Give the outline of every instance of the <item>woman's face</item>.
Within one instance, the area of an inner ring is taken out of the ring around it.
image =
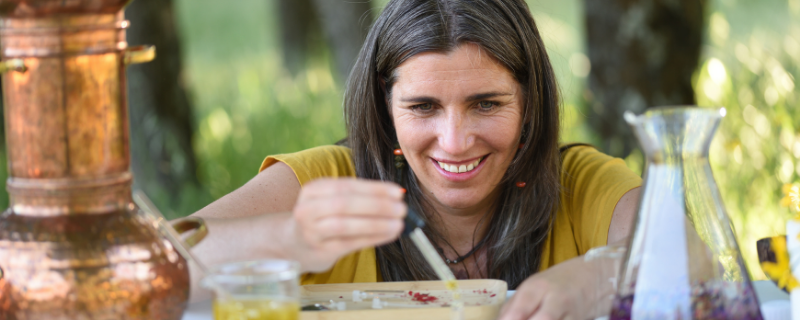
[[[415,173],[425,193],[445,208],[467,209],[492,203],[499,183],[503,177],[519,146],[523,107],[523,95],[520,85],[506,68],[476,44],[463,44],[450,53],[424,53],[413,56],[398,67],[392,91],[391,111],[399,143],[407,161]]]

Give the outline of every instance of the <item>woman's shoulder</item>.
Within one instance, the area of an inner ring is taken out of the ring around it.
[[[562,169],[561,174],[562,185],[569,184],[570,180],[593,177],[600,175],[606,175],[626,180],[631,179],[638,180],[639,176],[627,167],[623,159],[610,156],[598,150],[593,146],[589,144],[579,143],[565,144],[560,147]]]
[[[562,169],[561,174],[561,202],[553,223],[553,227],[543,254],[542,269],[586,253],[590,248],[606,245],[609,227],[615,206],[625,193],[641,185],[641,179],[636,173],[629,169],[623,160],[604,154],[589,144],[574,144],[561,146]]]
[[[562,217],[567,218],[571,227],[580,230],[581,235],[574,238],[578,240],[578,247],[582,253],[595,246],[605,245],[608,227],[616,205],[623,195],[629,191],[641,185],[642,181],[641,177],[630,169],[623,159],[610,156],[589,145],[577,145],[562,150],[562,169],[560,182],[562,187],[560,213]]]
[[[288,165],[296,175],[301,185],[318,178],[327,177],[350,177],[355,176],[355,168],[352,159],[351,150],[347,147],[335,145],[324,145],[292,153],[273,155],[266,157],[261,166],[259,172],[278,162],[282,162]]]
[[[571,144],[560,147],[562,163],[560,182],[565,196],[572,198],[578,196],[589,199],[610,195],[608,191],[612,189],[625,189],[630,190],[631,186],[635,187],[641,185],[641,177],[629,168],[623,159],[610,156],[587,144]]]

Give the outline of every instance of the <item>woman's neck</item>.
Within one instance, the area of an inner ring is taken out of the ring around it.
[[[493,203],[489,202],[472,208],[459,209],[449,208],[434,205],[438,218],[434,226],[443,239],[435,239],[436,244],[441,250],[444,258],[459,261],[448,266],[458,279],[476,279],[488,276],[486,243],[479,248],[475,248],[484,238],[487,234],[492,213]]]
[[[472,212],[464,215],[438,211],[440,221],[435,225],[447,244],[439,244],[443,248],[448,244],[453,246],[459,254],[464,254],[482,239],[485,235],[488,229],[488,220],[490,212],[487,208],[481,212]]]
[[[452,208],[445,206],[433,200],[432,206],[436,213],[436,221],[433,223],[436,230],[444,239],[445,243],[436,243],[440,248],[444,249],[446,254],[454,248],[456,256],[465,254],[484,238],[488,230],[489,225],[496,196],[492,195],[474,206],[466,208]],[[452,258],[456,257],[448,255]]]

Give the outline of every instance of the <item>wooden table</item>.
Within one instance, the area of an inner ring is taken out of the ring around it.
[[[788,308],[789,304],[789,295],[780,290],[771,281],[754,281],[754,287],[757,295],[762,306],[764,313],[765,320],[781,320],[778,318],[771,318],[768,309],[781,309]],[[182,319],[183,320],[213,320],[211,309],[211,300],[193,303],[189,305]],[[507,297],[511,297],[515,291],[508,291]],[[301,317],[301,319],[306,319],[306,317]]]

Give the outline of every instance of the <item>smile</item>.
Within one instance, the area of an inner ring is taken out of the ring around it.
[[[449,164],[444,162],[436,161],[441,168],[446,171],[453,173],[462,173],[469,172],[475,169],[485,157],[481,157],[473,162],[466,164]]]

